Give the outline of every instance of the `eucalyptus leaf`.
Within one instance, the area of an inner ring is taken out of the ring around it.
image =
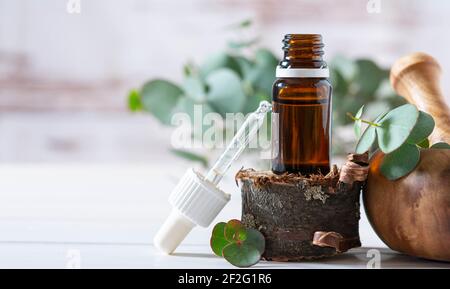
[[[259,38],[254,38],[250,40],[234,41],[230,41],[228,42],[228,46],[229,48],[238,50],[243,48],[247,48],[252,46],[258,43],[259,42]]]
[[[157,79],[145,83],[140,93],[141,97],[142,107],[151,113],[164,124],[170,124],[173,109],[176,105],[183,93],[180,87],[166,80]]]
[[[357,67],[356,62],[342,55],[337,54],[330,62],[330,67],[333,67],[333,69],[337,70],[339,73],[343,78],[344,79],[349,81],[354,79],[355,76],[357,72]]]
[[[218,256],[222,257],[222,254],[224,247],[230,243],[225,237],[225,229],[226,223],[224,222],[220,222],[214,226],[211,239],[210,242],[211,247],[214,253]]]
[[[277,65],[279,61],[275,55],[269,50],[264,48],[260,48],[256,51],[255,56],[255,60],[258,65],[260,65],[272,67]]]
[[[247,97],[255,94],[255,91],[252,84],[248,81],[247,80],[243,80],[242,83],[242,85],[244,93]]]
[[[243,112],[245,114],[255,111],[255,109],[259,107],[260,102],[265,100],[270,102],[271,98],[270,96],[265,94],[262,92],[256,92],[255,94],[251,95],[246,98],[246,102],[244,107]]]
[[[333,87],[333,96],[335,96],[342,97],[347,96],[348,88],[349,85],[347,81],[343,76],[341,71],[335,68],[331,68],[330,71],[330,79],[332,83]]]
[[[276,68],[279,62],[272,52],[266,49],[259,49],[255,55],[255,64],[247,76],[246,80],[250,81],[255,89],[264,93],[268,95],[272,95],[272,87],[275,80],[275,74]]]
[[[203,79],[207,79],[210,74],[218,70],[222,69],[227,68],[235,72],[239,77],[243,76],[240,65],[234,57],[224,52],[219,52],[221,53],[216,53],[208,57],[205,61],[200,67],[199,71],[200,75]]]
[[[238,26],[238,27],[242,28],[246,28],[251,26],[252,25],[252,21],[251,19],[247,19],[245,20],[240,22]]]
[[[356,137],[359,138],[360,138],[361,134],[361,130],[362,124],[361,118],[363,114],[364,110],[364,104],[358,111],[355,116],[354,131]]]
[[[245,242],[246,245],[249,245],[255,247],[259,252],[261,256],[264,253],[265,249],[265,240],[263,235],[257,230],[253,228],[248,228],[247,231],[247,236]]]
[[[171,112],[172,116],[177,113],[186,113],[189,117],[193,126],[192,136],[196,139],[202,139],[204,131],[212,126],[203,122],[204,116],[211,113],[217,113],[209,104],[205,103],[200,103],[195,101],[188,97],[181,97]]]
[[[142,104],[141,97],[138,91],[136,90],[131,90],[128,97],[128,106],[130,110],[134,112],[142,110]]]
[[[443,142],[439,142],[434,144],[429,148],[436,149],[450,149],[450,145],[447,143]]]
[[[223,68],[215,71],[208,76],[206,82],[209,87],[209,90],[207,96],[208,103],[218,112],[222,115],[229,113],[233,113],[240,112],[244,106],[246,100],[244,91],[238,75],[230,69]]]
[[[231,220],[226,223],[219,223],[214,227],[210,241],[212,250],[216,255],[225,257],[224,258],[229,262],[235,266],[242,267],[248,267],[258,263],[265,249],[265,240],[263,235],[258,230],[251,228],[247,228],[238,220]]]
[[[379,122],[380,126],[376,128],[378,139],[378,145],[381,151],[387,154],[399,148],[407,139],[418,120],[419,112],[415,106],[410,104],[406,104],[389,111]]]
[[[415,145],[405,143],[400,147],[396,150],[384,156],[380,169],[381,173],[388,179],[392,181],[400,178],[408,174],[416,167],[419,162],[420,158],[420,153],[419,148]]]
[[[354,132],[356,137],[359,138],[361,136],[361,132],[362,122],[361,120],[356,120],[354,123]]]
[[[426,137],[424,140],[417,144],[417,146],[419,146],[421,148],[429,148],[430,146],[429,140]]]
[[[189,77],[195,74],[196,74],[196,69],[195,65],[191,62],[187,62],[183,67],[183,72],[185,77]]]
[[[360,119],[362,116],[364,112],[365,105],[363,105],[357,112],[355,116],[355,118]]]
[[[228,27],[228,28],[233,30],[234,29],[238,29],[247,28],[251,26],[252,25],[252,21],[251,19],[248,19],[244,20],[236,24],[233,24]]]
[[[360,138],[356,147],[355,152],[358,154],[362,154],[366,152],[370,149],[372,145],[375,141],[377,136],[376,129],[374,126],[368,126],[365,131]]]
[[[191,119],[192,123],[194,122],[194,118],[198,116],[200,122],[206,114],[210,113],[214,113],[215,111],[209,104],[205,103],[197,102],[190,98],[185,96],[181,96],[174,108],[172,110],[172,115],[176,113],[187,113]],[[197,116],[194,114],[197,112]]]
[[[394,98],[401,100],[403,99],[396,94],[395,91],[392,86],[388,77],[385,77],[381,82],[379,87],[376,91],[376,97],[381,100],[385,99]],[[401,105],[405,104],[405,100],[398,104]]]
[[[421,111],[419,111],[419,116],[417,122],[407,140],[407,142],[413,144],[417,144],[423,141],[433,132],[435,125],[434,119],[428,113]]]
[[[246,232],[247,234],[246,229],[243,225],[239,220],[234,220],[234,219],[229,221],[225,227],[224,234],[226,239],[231,242],[238,241],[243,241],[247,238]]]
[[[193,76],[189,76],[184,80],[183,84],[183,88],[185,92],[186,96],[197,102],[202,102],[206,100],[206,92],[205,85],[203,82],[200,78],[201,77]]]
[[[370,96],[374,95],[381,83],[384,77],[383,70],[379,68],[377,64],[371,60],[367,59],[360,59],[356,61],[357,71],[354,79],[354,83],[358,85],[358,95],[365,95]]]
[[[374,123],[379,124],[380,124],[380,122],[388,113],[388,111],[384,112],[378,115],[374,122]]]
[[[244,79],[248,78],[255,64],[253,61],[243,56],[235,56],[234,58],[235,60],[238,64],[239,65],[241,74]]]
[[[244,244],[233,243],[226,246],[223,250],[223,255],[226,260],[233,265],[239,267],[249,267],[254,265],[260,261],[261,255],[258,249],[253,246],[248,245],[244,243]]]

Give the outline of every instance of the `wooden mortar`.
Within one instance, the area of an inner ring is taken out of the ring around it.
[[[395,181],[389,181],[380,172],[380,166],[384,156],[381,152],[372,156],[367,184],[363,193],[363,201],[368,218],[377,234],[391,249],[414,256],[441,261],[450,261],[450,150],[440,149],[423,149],[421,153],[421,159],[415,170],[408,175]],[[439,64],[430,56],[423,53],[414,53],[398,60],[391,69],[391,83],[396,91],[419,109],[432,115],[437,125],[430,137],[430,143],[443,142],[450,143],[450,111],[443,98],[439,83],[440,71]]]

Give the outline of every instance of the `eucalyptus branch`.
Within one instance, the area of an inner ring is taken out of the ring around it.
[[[377,123],[366,120],[359,118],[358,118],[354,116],[349,112],[347,112],[347,114],[352,120],[357,121],[362,121],[360,122],[365,123],[375,127],[380,127],[381,125]]]

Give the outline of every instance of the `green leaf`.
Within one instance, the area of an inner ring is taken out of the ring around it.
[[[210,244],[213,251],[216,255],[222,257],[222,253],[225,246],[231,243],[226,239],[224,234],[225,230],[226,223],[224,222],[220,222],[214,226],[212,234],[210,241]]]
[[[190,118],[192,126],[193,132],[193,137],[197,139],[202,139],[204,131],[211,127],[211,124],[208,124],[202,121],[205,116],[210,113],[217,113],[209,104],[205,103],[199,103],[195,101],[188,97],[181,97],[176,105],[173,109],[172,116],[177,113],[186,113]]]
[[[236,241],[244,241],[247,237],[246,233],[246,229],[243,225],[239,220],[230,220],[225,227],[225,232],[224,230],[225,237],[227,240],[231,242]]]
[[[355,118],[361,118],[364,112],[364,106],[365,108],[364,104],[358,111],[355,116]]]
[[[255,55],[255,64],[247,76],[245,80],[251,83],[255,90],[260,91],[267,95],[272,95],[272,87],[275,80],[275,74],[276,68],[279,62],[272,52],[266,49],[259,49]]]
[[[242,112],[245,114],[255,111],[259,106],[260,102],[265,100],[267,101],[271,101],[271,97],[261,92],[256,92],[256,93],[252,95],[247,97],[245,105]]]
[[[239,267],[249,267],[259,262],[261,258],[261,255],[258,249],[253,246],[246,245],[246,244],[233,243],[226,246],[223,250],[223,255],[226,260],[233,265]]]
[[[424,140],[417,144],[417,146],[419,146],[421,148],[429,148],[430,146],[429,140],[426,137]]]
[[[244,79],[248,78],[248,77],[252,70],[255,64],[254,62],[247,58],[243,56],[235,56],[234,58],[235,60],[238,64],[239,65],[241,74]]]
[[[218,70],[222,69],[227,68],[237,73],[239,77],[242,77],[242,73],[240,65],[234,57],[224,52],[219,52],[221,53],[216,53],[208,57],[204,63],[200,67],[199,74],[203,79],[207,79],[210,74]]]
[[[252,25],[252,21],[251,19],[248,19],[244,20],[236,24],[233,24],[229,26],[229,29],[233,29],[231,30],[238,29],[247,28],[251,26]]]
[[[171,152],[175,154],[176,156],[192,161],[201,163],[204,168],[208,167],[208,159],[205,157],[195,153],[184,150],[178,149],[171,149]]]
[[[257,65],[267,66],[272,67],[276,67],[277,66],[279,61],[275,55],[269,50],[264,48],[261,48],[257,50],[255,54],[255,61]]]
[[[379,122],[381,127],[377,127],[378,145],[381,150],[386,154],[390,153],[399,148],[406,141],[417,122],[419,116],[419,112],[415,106],[410,104],[406,104],[389,111]]]
[[[423,141],[431,134],[434,129],[435,125],[434,119],[429,114],[422,111],[419,111],[419,116],[417,122],[407,140],[407,142],[413,144],[417,144]]]
[[[443,142],[439,142],[434,144],[429,148],[434,149],[450,149],[450,145],[447,143]]]
[[[373,96],[377,90],[384,76],[383,70],[380,69],[376,63],[371,60],[367,59],[360,59],[356,61],[357,71],[353,82],[358,86],[358,94],[363,95],[369,96]]]
[[[416,167],[419,162],[420,158],[420,152],[417,146],[407,143],[405,143],[395,151],[384,156],[380,169],[382,174],[388,179],[392,181],[400,178],[408,174]]]
[[[185,77],[188,77],[193,75],[196,74],[196,69],[195,65],[191,62],[187,62],[183,67],[183,73]]]
[[[176,85],[168,81],[164,80],[153,80],[146,83],[141,90],[140,96],[141,94],[142,107],[146,110],[153,114],[158,120],[165,124],[169,124],[172,116],[172,111],[175,106],[183,93],[183,91]]]
[[[339,99],[343,97],[347,96],[348,87],[349,85],[347,81],[339,70],[335,68],[331,68],[330,71],[330,77],[333,87],[333,96],[337,95]]]
[[[381,82],[376,92],[376,97],[381,100],[384,99],[397,98],[401,100],[402,100],[402,98],[398,96],[392,86],[388,77],[385,77]],[[404,100],[403,102],[398,105],[400,105],[405,104]]]
[[[374,123],[375,123],[379,124],[382,119],[388,114],[388,112],[384,112],[379,115],[378,116],[375,120]]]
[[[238,75],[230,69],[223,68],[211,73],[206,80],[206,82],[209,87],[209,91],[207,97],[208,102],[215,110],[221,114],[241,112],[246,100],[244,91]]]
[[[181,97],[176,105],[172,110],[172,114],[181,112],[183,113],[187,113],[191,119],[192,122],[194,122],[195,114],[195,106],[199,106],[201,109],[201,115],[197,115],[199,116],[197,117],[202,118],[208,113],[212,113],[216,111],[212,107],[206,103],[199,103],[188,97]],[[200,120],[202,123],[201,119]]]
[[[354,131],[356,137],[359,138],[360,138],[361,134],[361,129],[362,123],[361,118],[363,114],[364,110],[364,104],[358,111],[355,116]]]
[[[244,244],[255,247],[260,253],[261,256],[264,253],[265,249],[265,239],[263,235],[257,230],[252,228],[248,228],[247,231],[247,237]]]
[[[243,28],[250,27],[252,25],[252,21],[251,19],[247,19],[243,21],[238,24],[238,27]]]
[[[354,127],[354,133],[356,137],[356,138],[360,138],[361,134],[362,121],[360,120],[355,120]]]
[[[199,77],[195,76],[188,76],[183,83],[183,88],[185,92],[186,96],[197,102],[202,102],[206,100],[206,92],[205,85]]]
[[[357,145],[355,151],[358,154],[362,154],[369,150],[376,139],[377,134],[376,132],[376,128],[373,126],[368,126],[363,134],[359,140]]]
[[[248,267],[258,263],[265,249],[265,240],[263,235],[258,230],[251,228],[247,228],[238,220],[231,220],[227,223],[219,223],[214,227],[211,238],[211,248],[216,255],[222,256],[229,262],[235,266],[242,267]]]
[[[336,55],[331,61],[329,66],[338,71],[341,76],[346,80],[350,80],[354,79],[358,69],[355,62],[348,58],[342,55]]]
[[[134,112],[142,110],[142,106],[141,97],[138,91],[136,90],[132,90],[129,92],[128,99],[128,106],[130,110]]]
[[[239,41],[230,41],[228,42],[228,46],[229,48],[238,50],[243,48],[247,48],[252,46],[259,42],[260,39],[258,38],[254,38],[254,39]]]

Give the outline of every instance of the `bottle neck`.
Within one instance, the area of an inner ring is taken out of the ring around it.
[[[280,68],[324,68],[328,66],[323,59],[323,49],[324,45],[322,41],[322,36],[318,34],[286,34],[283,40],[283,44],[284,56],[280,63]]]

